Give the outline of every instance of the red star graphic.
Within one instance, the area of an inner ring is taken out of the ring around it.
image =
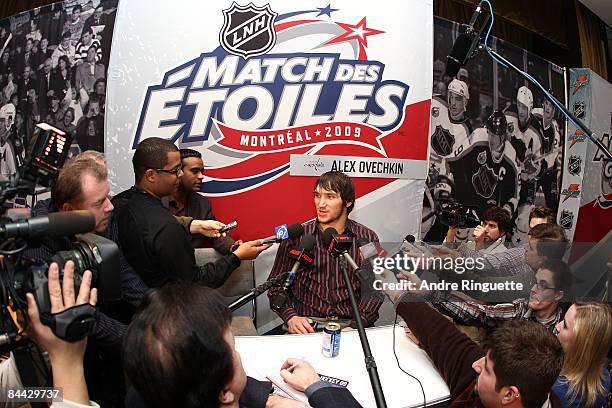
[[[384,33],[384,31],[374,29],[366,27],[366,17],[364,17],[355,25],[336,22],[336,24],[343,28],[345,32],[333,38],[325,43],[325,45],[353,40],[357,40],[360,48],[360,54],[363,54],[364,48],[367,47],[367,36]]]

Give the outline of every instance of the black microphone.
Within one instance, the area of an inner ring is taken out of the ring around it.
[[[80,210],[81,211],[58,212],[49,214],[48,216],[36,217],[17,222],[4,224],[0,226],[0,237],[5,238],[34,238],[46,235],[55,236],[63,236],[89,232],[94,230],[95,226],[95,217],[91,212]]]
[[[341,256],[345,258],[350,266],[356,271],[360,268],[348,252],[348,250],[353,246],[353,237],[339,234],[333,227],[328,227],[323,233],[323,241],[330,255],[335,256]]]
[[[301,247],[291,249],[287,256],[296,261],[288,273],[282,291],[271,300],[270,305],[273,310],[277,311],[284,307],[288,299],[288,290],[293,283],[295,276],[300,265],[307,267],[312,265],[314,261],[314,257],[312,251],[317,241],[313,235],[307,235],[303,237]]]
[[[288,238],[292,239],[297,238],[304,234],[304,227],[300,224],[293,224],[288,227],[285,224],[275,227],[276,234],[272,236],[263,239],[263,244],[275,243],[279,243],[284,240]]]
[[[343,235],[339,234],[335,228],[331,227],[325,229],[323,233],[323,241],[327,251],[333,256],[337,256],[347,252],[351,248],[353,244],[353,238],[347,235]]]
[[[232,312],[236,310],[245,304],[259,296],[272,287],[280,283],[287,276],[289,272],[284,273],[280,274],[273,278],[268,280],[262,284],[252,289],[244,295],[240,297],[228,305],[228,307]],[[2,345],[0,341],[0,346]]]
[[[482,5],[481,1],[476,8],[472,16],[470,21],[466,27],[466,32],[459,35],[453,45],[451,52],[447,57],[446,74],[451,77],[455,77],[462,66],[463,66],[472,58],[480,40],[480,32],[473,27],[478,17],[481,13]]]

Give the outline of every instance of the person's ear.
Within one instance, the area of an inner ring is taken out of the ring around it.
[[[73,211],[74,209],[74,207],[69,203],[67,202],[62,205],[62,207],[58,210],[63,211]]]
[[[345,204],[345,205],[347,209],[347,210],[351,208],[353,205],[354,207],[354,201],[347,201]]]
[[[556,300],[554,301],[561,301],[559,300],[563,299],[564,295],[564,291],[557,291],[554,299]]]
[[[144,177],[148,183],[154,183],[156,180],[157,173],[155,170],[151,169],[147,169],[144,174]]]
[[[507,387],[502,387],[501,392],[502,398],[501,403],[502,407],[504,405],[509,405],[517,402],[517,399],[519,403],[520,401],[520,394],[518,388],[515,386],[505,386]]]
[[[228,405],[236,401],[236,397],[233,391],[231,391],[229,387],[224,387],[221,391],[219,395],[219,399],[220,405]]]

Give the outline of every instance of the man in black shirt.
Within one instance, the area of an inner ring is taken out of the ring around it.
[[[119,229],[119,237],[124,252],[129,262],[149,286],[158,287],[172,281],[197,282],[214,288],[222,285],[232,271],[238,267],[241,260],[251,260],[271,245],[261,245],[261,240],[247,242],[239,246],[235,251],[212,263],[200,266],[195,264],[195,255],[188,236],[182,226],[162,204],[161,198],[172,194],[178,186],[182,168],[179,151],[173,143],[164,139],[153,137],[141,142],[135,152],[132,160],[135,174],[136,185],[113,198]],[[207,221],[209,229],[208,236],[215,237],[221,236],[218,231],[223,225],[219,221]]]

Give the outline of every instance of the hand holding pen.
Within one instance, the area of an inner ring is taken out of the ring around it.
[[[282,366],[281,369],[280,374],[284,381],[296,390],[304,392],[307,387],[321,380],[319,376],[311,365],[303,359],[288,358]]]

